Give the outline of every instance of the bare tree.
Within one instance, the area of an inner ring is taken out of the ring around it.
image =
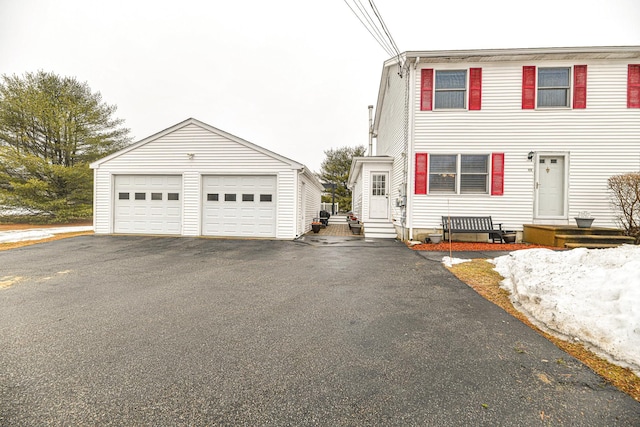
[[[608,179],[608,188],[610,192],[612,205],[618,212],[617,220],[625,231],[625,234],[636,239],[636,244],[640,244],[640,172],[634,172],[613,176]]]

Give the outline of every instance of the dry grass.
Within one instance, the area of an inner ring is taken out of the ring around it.
[[[454,265],[449,270],[461,280],[469,285],[481,295],[524,323],[552,342],[558,347],[582,362],[623,392],[627,393],[636,400],[640,402],[640,378],[630,370],[613,364],[589,351],[581,344],[565,341],[543,331],[534,325],[520,312],[514,308],[509,298],[509,292],[498,286],[503,278],[494,270],[494,266],[486,260],[476,259],[469,262]]]

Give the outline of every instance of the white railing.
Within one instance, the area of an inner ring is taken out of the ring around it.
[[[332,205],[331,203],[323,202],[321,204],[320,210],[324,210],[332,214],[336,214],[339,212],[338,203],[335,203],[334,205],[334,209],[332,212]]]

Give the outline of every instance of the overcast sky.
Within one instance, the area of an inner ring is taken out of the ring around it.
[[[136,141],[192,117],[302,163],[318,172],[326,149],[368,144],[368,104],[375,104],[382,64],[389,57],[352,13],[344,0],[211,0],[207,1],[125,0],[0,0],[0,74],[19,74],[42,70],[88,82],[93,91],[101,92],[105,103],[118,105],[116,116],[124,119]],[[535,2],[476,0],[440,1],[418,0],[374,0],[400,51],[531,47],[640,45],[640,0],[539,0]],[[367,8],[369,0],[359,0]]]

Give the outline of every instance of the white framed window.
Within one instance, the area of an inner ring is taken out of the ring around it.
[[[382,196],[386,195],[386,175],[382,174],[372,174],[372,196]]]
[[[435,109],[466,109],[467,87],[467,70],[436,70],[435,75],[435,86],[434,105]]]
[[[455,154],[439,155],[433,154],[429,156],[429,193],[464,194],[489,194],[489,181],[490,177],[489,168],[489,154]]]
[[[571,86],[570,67],[558,67],[550,68],[538,67],[537,102],[538,107],[570,107],[570,90]]]

